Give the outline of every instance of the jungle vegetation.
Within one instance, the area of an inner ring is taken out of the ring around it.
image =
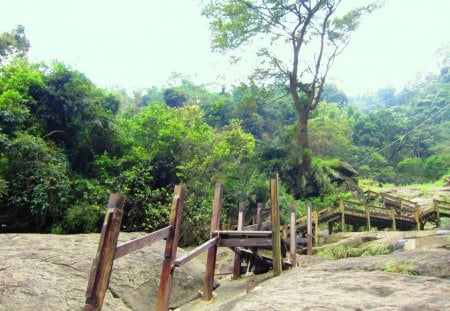
[[[130,95],[123,90],[107,90],[99,88],[82,73],[62,63],[31,63],[26,57],[29,44],[22,26],[0,36],[0,232],[37,232],[74,233],[99,231],[109,194],[119,192],[126,196],[125,214],[122,229],[128,231],[151,231],[166,225],[174,185],[183,183],[188,191],[182,236],[185,244],[201,243],[207,237],[215,182],[221,181],[225,186],[222,218],[225,225],[236,223],[238,201],[244,201],[252,213],[256,208],[256,203],[269,201],[268,176],[273,171],[281,175],[281,209],[287,211],[292,200],[298,200],[299,213],[303,211],[305,199],[321,201],[338,196],[341,191],[332,185],[312,194],[304,191],[300,171],[305,147],[298,143],[298,107],[286,93],[285,85],[262,85],[257,79],[219,91],[212,91],[205,86],[192,83],[187,75],[173,74],[173,86],[163,89],[153,86]],[[354,166],[362,178],[381,183],[405,184],[435,182],[450,174],[450,76],[448,63],[443,63],[441,73],[413,82],[403,90],[388,88],[356,98],[348,97],[334,85],[324,84],[317,87],[322,90],[314,95],[314,109],[308,109],[308,145],[312,174],[329,161],[342,160]]]

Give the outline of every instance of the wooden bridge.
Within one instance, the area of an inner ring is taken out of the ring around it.
[[[432,207],[424,210],[416,203],[384,194],[366,191],[366,203],[340,200],[339,207],[327,208],[312,212],[311,204],[308,204],[308,214],[297,219],[295,203],[291,205],[291,223],[281,226],[278,199],[278,174],[272,174],[270,180],[270,197],[271,207],[270,212],[262,210],[262,204],[258,204],[257,212],[252,225],[244,226],[244,204],[240,203],[237,230],[220,231],[220,216],[223,187],[220,183],[216,184],[210,230],[210,239],[190,252],[179,258],[176,257],[184,199],[184,188],[178,185],[175,187],[168,226],[131,241],[117,245],[125,198],[119,195],[111,195],[95,259],[94,259],[86,293],[86,302],[84,310],[101,310],[113,265],[114,260],[119,258],[162,239],[166,240],[159,286],[156,309],[162,311],[168,310],[173,278],[176,269],[207,250],[207,259],[202,298],[206,300],[212,299],[217,250],[218,247],[228,247],[235,252],[233,271],[233,278],[239,278],[243,267],[243,262],[247,264],[247,270],[252,264],[256,272],[265,272],[272,268],[274,277],[279,275],[283,268],[296,267],[297,247],[308,247],[308,254],[312,254],[312,233],[317,244],[320,224],[327,223],[330,235],[332,233],[334,224],[338,223],[344,232],[349,224],[356,228],[364,225],[367,230],[375,227],[379,230],[387,228],[395,230],[422,230],[426,222],[432,221],[439,225],[440,217],[450,217],[450,202],[434,200]],[[259,253],[262,248],[272,250],[272,257]],[[263,214],[270,215],[271,221],[262,222]],[[297,237],[300,232],[306,239]]]
[[[434,200],[431,208],[422,208],[418,203],[396,197],[386,194],[366,191],[366,202],[372,202],[377,205],[352,201],[341,200],[338,207],[330,207],[322,209],[313,213],[313,218],[315,242],[318,243],[318,233],[320,224],[327,223],[329,234],[333,233],[334,224],[339,224],[341,231],[346,231],[348,225],[352,225],[355,230],[364,226],[368,232],[375,227],[379,230],[387,229],[407,231],[410,230],[423,230],[426,222],[433,222],[439,227],[441,217],[450,217],[450,202]],[[307,229],[308,216],[305,215],[297,219],[297,230],[304,234]]]

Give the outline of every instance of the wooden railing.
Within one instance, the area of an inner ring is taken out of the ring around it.
[[[85,311],[97,310],[101,310],[103,303],[106,291],[108,287],[113,264],[113,261],[162,239],[166,239],[163,264],[157,301],[156,310],[168,310],[169,304],[170,292],[173,278],[172,267],[176,257],[179,237],[179,230],[181,222],[181,216],[184,205],[184,189],[180,185],[175,186],[170,215],[169,225],[164,228],[123,244],[117,245],[123,212],[123,206],[125,200],[123,196],[116,194],[111,195],[108,204],[108,208],[103,225],[96,256],[93,262],[86,292]]]

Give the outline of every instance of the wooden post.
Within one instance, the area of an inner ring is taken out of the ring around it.
[[[414,215],[416,223],[416,230],[420,231],[421,227],[420,220],[421,208],[416,203],[416,209]],[[438,218],[437,223],[438,221],[437,225],[439,228],[439,212],[438,214]]]
[[[366,206],[365,209],[367,221],[367,231],[370,232],[371,228],[370,210],[370,207]]]
[[[168,238],[167,236],[161,275],[158,295],[157,299],[156,310],[161,311],[165,311],[169,309],[169,303],[172,285],[174,270],[174,266],[173,264],[176,258],[182,214],[185,201],[184,192],[184,188],[179,185],[175,185],[169,222],[170,230]]]
[[[290,257],[293,269],[297,266],[296,260],[297,248],[297,233],[296,212],[296,206],[295,202],[291,202],[291,209],[290,230]]]
[[[278,180],[278,174],[274,173],[270,175],[270,184],[271,202],[271,206],[272,240],[272,245],[273,267],[273,276],[277,276],[281,274],[282,270],[281,242],[280,235],[280,225],[279,204],[278,197],[279,199]]]
[[[314,244],[319,244],[319,226],[318,211],[313,211],[314,230]]]
[[[345,232],[346,231],[345,226],[345,204],[343,200],[341,200],[340,203],[341,220],[341,232]]]
[[[393,208],[392,208],[389,210],[392,222],[392,228],[395,232],[396,230],[396,223],[395,212]]]
[[[103,225],[95,259],[94,258],[86,293],[86,303],[83,311],[101,310],[106,291],[108,287],[114,259],[123,212],[123,208],[125,200],[123,196],[116,194],[112,194],[109,199],[108,206]]]
[[[212,294],[214,282],[214,277],[216,261],[217,249],[217,244],[208,249],[207,257],[206,270],[204,281],[202,300],[206,300],[208,301],[212,299]],[[211,224],[211,237],[214,232],[219,230],[220,222],[221,203],[223,192],[223,187],[221,183],[216,183],[215,188],[215,193],[214,197],[212,217]]]
[[[233,276],[232,278],[236,280],[236,279],[240,278],[241,274],[240,272],[241,264],[241,257],[239,253],[235,252],[234,259],[233,272]],[[244,212],[245,206],[243,202],[239,203],[238,223],[237,230],[239,231],[243,231],[244,217]]]
[[[257,203],[257,212],[256,216],[257,230],[261,230],[262,222],[261,216],[263,204],[261,203]]]
[[[312,255],[312,207],[311,202],[307,202],[307,255]]]

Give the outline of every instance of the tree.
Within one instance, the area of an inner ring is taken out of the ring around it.
[[[285,83],[298,115],[299,124],[296,135],[296,141],[299,145],[301,173],[309,185],[314,184],[311,161],[311,154],[308,137],[308,121],[310,112],[316,108],[322,94],[327,75],[335,59],[343,50],[348,43],[352,32],[356,29],[363,15],[373,10],[377,6],[373,4],[352,10],[340,17],[335,17],[342,0],[295,1],[285,0],[256,0],[252,1],[244,0],[212,0],[204,6],[203,14],[209,19],[212,32],[212,50],[224,52],[235,50],[247,44],[264,42],[264,46],[259,50],[258,55],[262,59],[266,60],[259,68],[257,72],[259,76],[266,80],[271,78],[274,83]]]
[[[9,57],[15,55],[20,57],[24,57],[28,51],[30,44],[28,40],[25,35],[25,29],[23,25],[19,25],[9,33],[7,32],[0,34],[0,64]]]

